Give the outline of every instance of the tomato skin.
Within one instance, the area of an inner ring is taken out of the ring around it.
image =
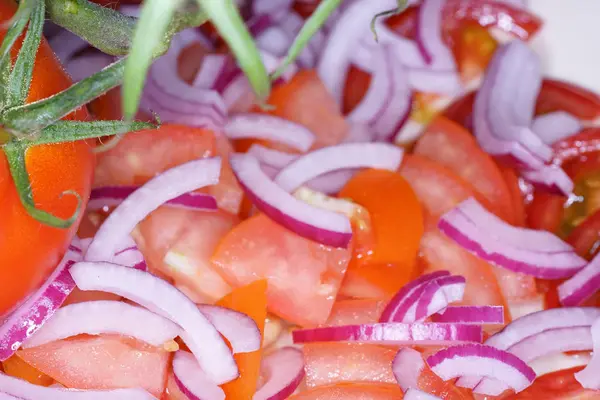
[[[598,252],[598,246],[600,238],[600,211],[596,211],[595,213],[588,217],[570,233],[566,240],[569,244],[573,246],[576,252],[581,256],[589,260],[591,260]]]
[[[538,377],[531,386],[519,393],[510,395],[504,399],[509,400],[536,400],[540,399],[549,400],[592,400],[598,398],[598,392],[593,390],[584,389],[579,382],[575,380],[574,374],[584,367],[577,367],[575,368],[558,371]]]
[[[536,114],[543,114],[560,110],[568,112],[584,120],[592,120],[600,116],[600,96],[588,90],[573,84],[557,80],[549,79],[544,79],[536,107]]]
[[[68,229],[59,229],[50,227],[39,222],[30,217],[23,207],[8,171],[8,166],[4,153],[0,150],[0,194],[2,199],[0,209],[0,280],[2,287],[0,294],[0,316],[13,309],[27,295],[41,285],[58,263],[76,231],[79,221]],[[39,208],[63,218],[70,217],[75,210],[77,202],[73,196],[62,196],[63,192],[70,190],[76,191],[86,203],[89,196],[93,176],[94,158],[90,145],[84,142],[37,146],[29,149],[26,155],[26,166],[30,176],[35,203]],[[72,82],[59,63],[45,39],[43,39],[36,57],[31,86],[27,102],[31,102],[45,98],[69,87]],[[0,20],[4,23],[16,12],[16,4],[11,1],[1,1],[0,6]],[[89,116],[87,110],[83,107],[69,116],[66,119],[88,120]],[[0,41],[5,37],[5,27],[0,34]]]

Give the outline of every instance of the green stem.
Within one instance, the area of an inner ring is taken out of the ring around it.
[[[133,17],[126,16],[119,12],[85,0],[46,0],[47,11],[51,20],[57,24],[81,37],[100,50],[110,55],[121,56],[128,54],[134,35],[137,19]],[[168,49],[170,40],[175,33],[187,28],[198,26],[206,21],[206,16],[195,7],[183,10],[175,15],[162,39],[160,46],[156,49],[158,54],[162,54]]]
[[[9,76],[6,107],[11,107],[23,105],[28,95],[31,83],[34,66],[38,49],[41,41],[45,16],[45,8],[44,1],[37,1],[29,25],[25,38],[12,71]]]
[[[292,63],[299,55],[306,46],[315,33],[322,27],[329,17],[337,8],[340,4],[342,0],[323,0],[303,26],[291,46],[283,62],[271,76],[271,80],[276,80],[284,72],[288,65]]]
[[[397,7],[393,9],[381,12],[377,14],[372,18],[371,23],[371,30],[374,36],[374,39],[377,43],[378,39],[378,35],[376,29],[376,23],[377,19],[391,16],[399,14],[403,12],[408,6],[408,0],[397,0]]]
[[[123,58],[95,74],[78,82],[64,91],[46,99],[15,108],[8,109],[2,117],[4,127],[17,137],[22,138],[32,134],[38,133],[43,129],[61,119],[73,111],[122,83],[123,72],[126,59]]]
[[[94,121],[90,122],[70,121],[60,121],[43,129],[38,137],[22,140],[21,143],[28,146],[34,145],[63,143],[109,136],[119,135],[124,133],[157,128],[154,124],[145,122],[107,121]]]
[[[35,219],[44,224],[57,228],[65,229],[71,227],[76,221],[81,212],[83,202],[81,196],[77,192],[71,191],[64,192],[63,195],[71,194],[77,197],[78,203],[75,211],[72,216],[66,219],[60,218],[45,211],[39,209],[35,206],[31,189],[31,182],[26,167],[25,159],[27,148],[21,144],[16,142],[12,142],[7,144],[3,147],[9,166],[10,171],[14,181],[15,186],[19,195],[21,202],[28,213]]]

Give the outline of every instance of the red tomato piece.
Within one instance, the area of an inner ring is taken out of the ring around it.
[[[269,284],[268,291],[268,301],[269,311],[293,323],[304,326],[323,324],[327,319],[347,268],[352,249],[332,248],[303,238],[277,224],[264,215],[259,214],[244,221],[233,229],[223,238],[211,260],[213,264],[229,283],[236,287],[248,284],[259,279],[267,279]]]
[[[596,211],[595,213],[588,217],[570,233],[566,240],[570,244],[574,247],[575,251],[581,256],[589,260],[590,260],[598,253],[600,242],[600,211]]]
[[[531,202],[527,207],[527,226],[534,229],[546,230],[550,232],[557,233],[560,229],[560,227],[564,213],[564,205],[566,201],[566,197],[536,190]]]
[[[593,120],[600,116],[600,96],[595,93],[574,84],[552,79],[544,79],[535,110],[538,115],[560,110],[568,112],[584,120]]]
[[[446,167],[471,184],[477,192],[487,199],[495,213],[510,223],[515,220],[511,200],[511,195],[500,170],[492,158],[481,149],[471,134],[462,127],[454,122],[442,117],[438,117],[432,123],[428,125],[423,135],[418,141],[414,150],[415,154],[424,156]]]
[[[372,382],[396,384],[396,380],[392,371],[392,363],[398,350],[385,347],[365,344],[329,343],[316,343],[303,346],[306,376],[305,381],[308,388],[345,382]]]
[[[397,384],[354,383],[345,383],[319,387],[291,396],[290,400],[373,400],[397,400],[402,399],[403,393]]]
[[[186,288],[194,293],[196,297],[208,302],[213,302],[229,293],[231,288],[211,264],[210,259],[222,237],[226,234],[239,222],[237,217],[223,211],[194,211],[165,207],[161,207],[139,224],[138,228],[141,246],[150,263],[153,270],[158,270],[161,274],[170,278],[178,285]]]
[[[518,174],[513,168],[501,166],[499,167],[509,191],[511,199],[511,204],[514,218],[513,225],[522,227],[526,225],[526,221],[525,200],[520,187]]]
[[[71,339],[56,341],[40,346],[18,351],[17,355],[24,361],[68,388],[89,389],[143,388],[156,397],[160,397],[164,391],[170,362],[170,353],[163,350],[128,339],[112,336],[99,336],[95,337],[83,336]]]
[[[2,368],[6,374],[29,382],[35,385],[44,386],[49,386],[56,382],[51,377],[41,372],[14,354],[13,356],[1,363]]]
[[[377,323],[384,309],[387,304],[387,300],[369,299],[347,299],[345,300],[337,300],[333,305],[330,316],[325,325],[330,326],[352,325]]]
[[[585,389],[574,379],[574,374],[582,369],[582,367],[577,367],[571,369],[554,372],[537,378],[532,385],[523,391],[517,394],[513,394],[507,397],[506,400],[536,400],[540,399],[549,400],[592,400],[598,398],[598,392],[593,390]]]

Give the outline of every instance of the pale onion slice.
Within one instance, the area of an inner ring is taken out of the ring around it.
[[[305,373],[304,368],[304,359],[302,351],[292,347],[283,347],[268,355],[262,360],[261,367],[261,375],[265,377],[266,381],[262,387],[254,394],[253,400],[284,400],[289,398],[295,391],[301,383]]]

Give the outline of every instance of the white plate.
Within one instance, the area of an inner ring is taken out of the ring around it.
[[[543,19],[544,27],[532,43],[535,50],[539,53],[541,57],[545,75],[578,84],[600,93],[600,19],[600,0],[528,0],[529,8]]]

